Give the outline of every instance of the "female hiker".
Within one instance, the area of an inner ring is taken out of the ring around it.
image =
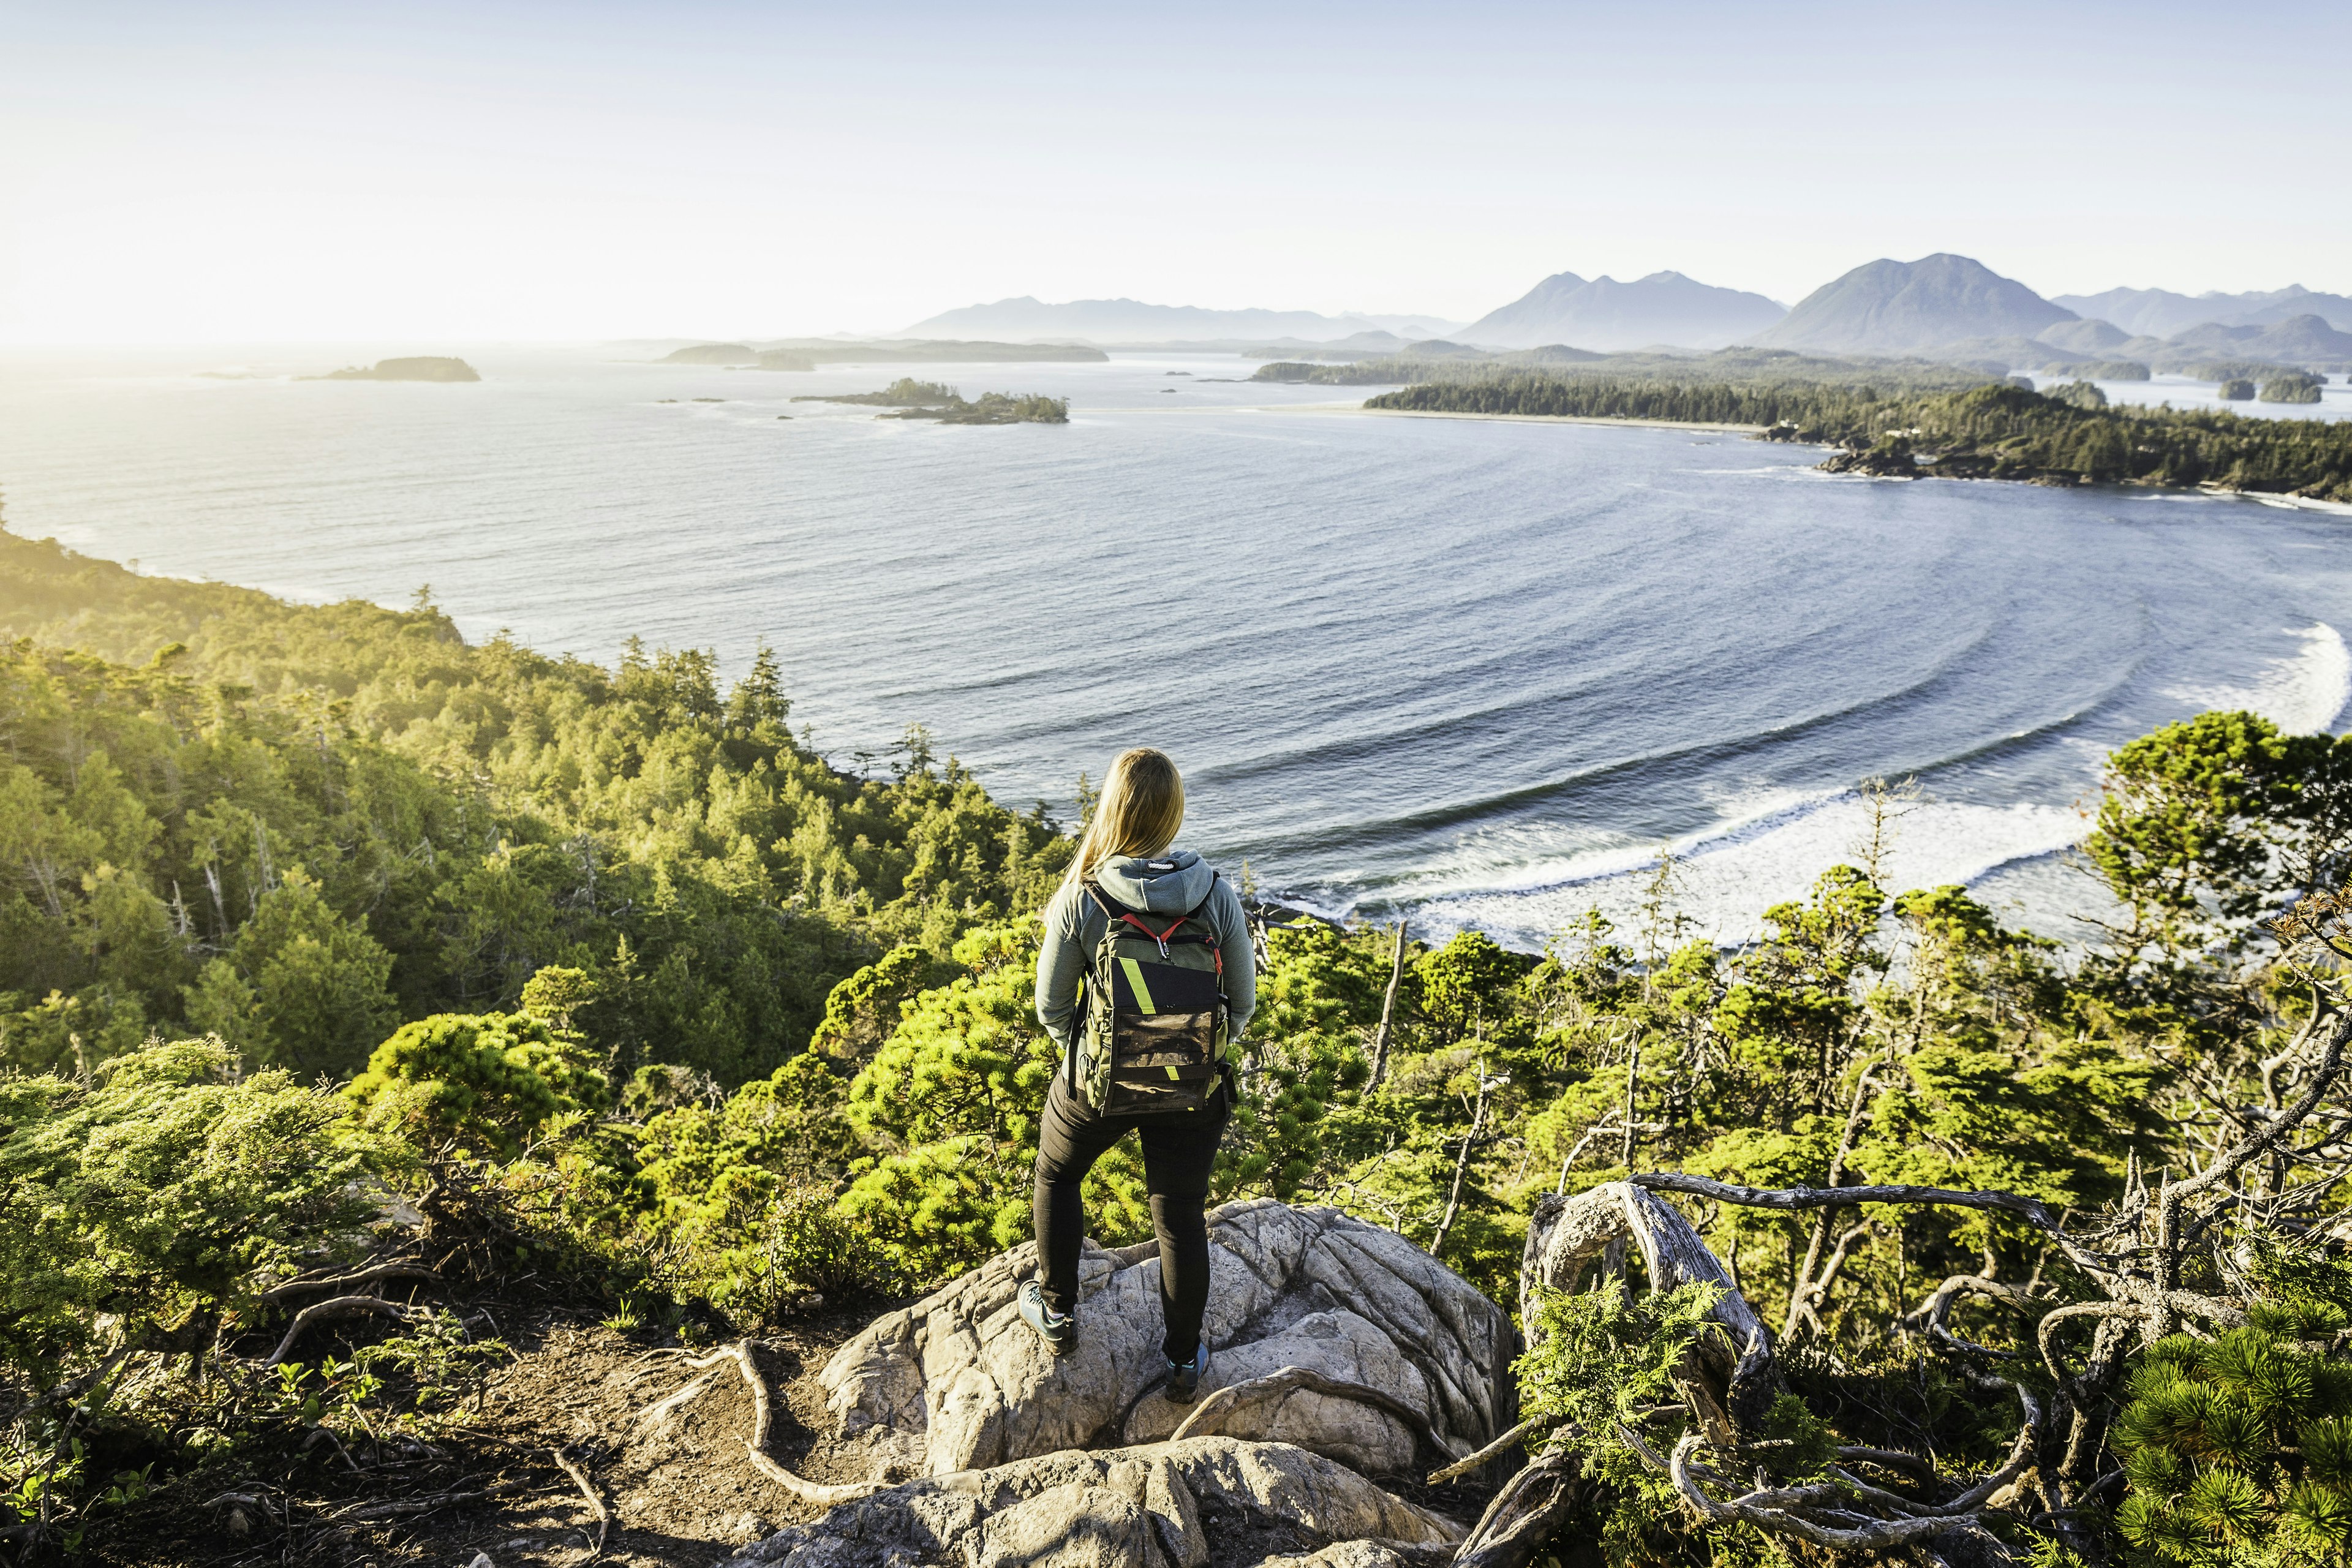
[[[1193,853],[1171,848],[1185,810],[1181,780],[1161,752],[1137,747],[1115,760],[1066,876],[1047,907],[1036,982],[1037,1015],[1061,1054],[1042,1118],[1033,1198],[1040,1274],[1021,1288],[1021,1313],[1055,1354],[1066,1353],[1076,1339],[1077,1269],[1085,1225],[1080,1183],[1098,1157],[1131,1130],[1139,1132],[1159,1250],[1169,1397],[1190,1402],[1210,1361],[1200,1333],[1210,1279],[1203,1205],[1219,1142],[1232,1109],[1233,1087],[1226,1056],[1255,1006],[1251,935],[1238,893]]]

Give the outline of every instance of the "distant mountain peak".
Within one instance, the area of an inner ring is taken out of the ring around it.
[[[1559,343],[1604,352],[1665,344],[1699,349],[1717,348],[1749,338],[1779,319],[1783,308],[1761,295],[1701,284],[1676,271],[1661,270],[1627,282],[1605,275],[1590,280],[1568,271],[1547,277],[1525,295],[1463,329],[1457,336],[1468,342],[1517,350]]]
[[[1975,340],[2034,337],[2057,324],[2077,319],[2074,311],[2043,299],[2023,284],[2000,275],[1972,258],[1940,251],[1906,263],[1885,258],[1860,266],[1810,294],[1757,342],[1769,345],[1832,352],[1900,355],[1929,352],[1942,345]]]

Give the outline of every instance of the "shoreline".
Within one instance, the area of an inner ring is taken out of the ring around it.
[[[1694,431],[1747,436],[1760,436],[1768,426],[1750,425],[1718,424],[1589,416],[1548,416],[1442,410],[1413,410],[1363,407],[1326,409],[1318,405],[1292,405],[1302,411],[1332,411],[1382,417],[1444,419],[1576,425]]]
[[[1543,416],[1442,410],[1386,409],[1364,407],[1333,409],[1328,405],[1292,405],[1297,412],[1342,412],[1389,417],[1479,420],[1528,423],[1563,424],[1694,431],[1761,437],[1769,426],[1588,416]],[[2103,485],[2048,486],[2044,488],[2108,489],[2153,494],[2196,495],[2220,499],[2247,499],[2287,509],[2352,517],[2352,504],[2281,492],[2235,489],[2204,484],[2189,487],[2115,481]],[[1914,474],[1886,475],[1861,473],[1858,477],[1911,481],[1946,479],[1954,482],[2044,483],[2037,479],[2000,479],[1922,471]],[[1789,446],[1806,446],[1833,453],[1846,453],[1853,449],[1824,442],[1788,442]],[[1833,472],[1825,463],[1813,466],[1819,470]]]

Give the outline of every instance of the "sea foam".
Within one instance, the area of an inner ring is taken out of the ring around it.
[[[2272,662],[2251,684],[2242,687],[2196,685],[2168,688],[2164,694],[2189,704],[2195,710],[2243,710],[2261,715],[2291,734],[2333,732],[2352,699],[2352,650],[2333,626],[2318,623],[2287,631],[2303,644],[2296,654]]]

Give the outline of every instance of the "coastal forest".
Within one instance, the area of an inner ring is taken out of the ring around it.
[[[1038,922],[1079,823],[998,801],[919,727],[885,753],[830,759],[793,725],[788,674],[764,651],[730,681],[709,653],[629,645],[615,667],[462,637],[435,605],[299,606],[248,589],[156,578],[0,531],[0,1376],[9,1391],[0,1540],[18,1561],[138,1561],[139,1531],[189,1500],[352,1486],[361,1456],[462,1439],[488,1335],[415,1308],[362,1321],[342,1360],[294,1314],[293,1282],[368,1268],[386,1214],[415,1208],[455,1241],[435,1268],[708,1341],[849,1303],[902,1302],[1025,1238],[1038,1114],[1055,1058],[1030,1008]],[[1663,854],[1625,923],[1590,914],[1528,953],[1483,935],[1307,919],[1259,905],[1262,978],[1212,1196],[1336,1205],[1432,1253],[1519,1320],[1519,1445],[1554,1485],[1529,1551],[1563,1563],[1738,1563],[1915,1552],[1957,1530],[1984,1562],[2339,1563],[2352,1546],[2352,1290],[2345,960],[2352,955],[2352,739],[2286,734],[2250,713],[2210,712],[2158,730],[2109,755],[2075,869],[2102,920],[2064,945],[2015,928],[1961,887],[1900,887],[1885,872],[1912,790],[1868,783],[1870,831],[1731,947],[1695,936]],[[1515,377],[1413,389],[1391,405],[1723,420],[2054,471],[2352,494],[2352,435],[2216,416],[2119,414],[1999,387],[1906,399]],[[1674,1284],[1647,1256],[1592,1282],[1525,1272],[1564,1206],[1615,1184],[1668,1202],[1724,1276]],[[1678,1403],[1737,1302],[1762,1330],[1730,1346],[1731,1460],[1694,1460],[1716,1436]],[[1108,1156],[1088,1182],[1094,1235],[1111,1247],[1151,1235],[1133,1150]]]
[[[2352,423],[2249,417],[2223,412],[2109,405],[2093,384],[2082,381],[2042,394],[2008,382],[1981,383],[1963,389],[1888,391],[1883,384],[1775,381],[1690,381],[1515,373],[1428,380],[1367,399],[1368,408],[1423,412],[1652,420],[1757,426],[1770,439],[1838,446],[1848,454],[1840,467],[1888,475],[2218,488],[2352,503]]]

